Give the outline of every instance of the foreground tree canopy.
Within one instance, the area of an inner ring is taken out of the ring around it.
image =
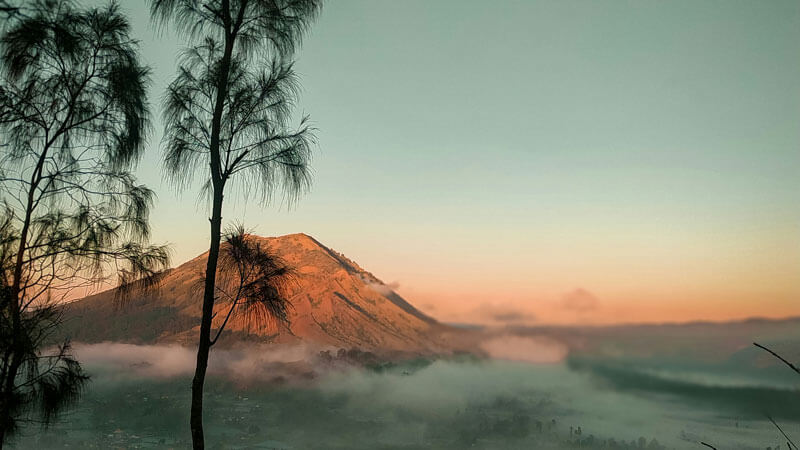
[[[178,188],[187,188],[195,177],[201,177],[202,189],[210,200],[210,242],[205,279],[196,371],[192,386],[192,403],[190,423],[194,448],[201,449],[205,446],[203,430],[203,389],[210,348],[217,340],[211,336],[215,303],[219,293],[216,285],[221,239],[223,201],[226,187],[237,184],[243,195],[256,194],[263,205],[280,192],[291,201],[310,186],[309,162],[313,137],[305,118],[293,127],[291,113],[297,94],[296,78],[292,69],[292,56],[303,35],[318,14],[322,2],[317,0],[151,0],[151,17],[162,25],[171,24],[194,43],[186,49],[174,82],[169,86],[164,107],[166,156],[164,165]],[[281,307],[268,309],[280,317]]]
[[[153,201],[153,191],[137,183],[130,171],[143,153],[150,115],[146,95],[150,71],[140,63],[136,42],[131,39],[129,23],[115,5],[89,9],[76,8],[70,1],[41,0],[27,3],[23,12],[14,11],[0,37],[0,168],[0,345],[0,442],[25,422],[49,421],[76,397],[87,377],[70,353],[68,342],[63,342],[54,354],[42,354],[43,346],[51,344],[60,319],[59,302],[77,289],[119,283],[123,288],[150,285],[169,262],[167,247],[149,245],[148,215]]]

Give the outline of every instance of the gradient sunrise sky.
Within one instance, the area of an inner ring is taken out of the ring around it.
[[[291,210],[279,205],[263,209],[226,196],[226,221],[242,221],[260,235],[304,232],[353,259],[385,281],[399,284],[398,292],[426,312],[444,321],[495,323],[596,323],[707,320],[800,314],[800,2],[771,0],[599,1],[329,0],[300,52],[297,67],[304,89],[300,110],[310,114],[319,131],[313,191]],[[155,241],[173,243],[176,265],[207,250],[208,217],[195,189],[179,195],[161,179],[161,120],[157,117],[151,145],[137,175],[160,195],[152,219]],[[168,33],[157,34],[150,24],[145,7],[124,2],[153,73],[154,111],[175,71],[180,41]]]

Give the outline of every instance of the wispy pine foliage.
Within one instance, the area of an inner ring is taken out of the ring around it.
[[[306,117],[293,126],[291,114],[298,91],[292,64],[293,53],[321,8],[321,0],[150,0],[151,18],[161,26],[172,25],[192,42],[185,51],[175,79],[170,85],[164,101],[164,119],[165,171],[179,189],[188,188],[196,177],[201,179],[201,191],[210,201],[210,242],[204,287],[197,365],[192,387],[191,429],[194,449],[203,449],[205,444],[202,422],[203,408],[203,389],[210,348],[216,340],[210,334],[217,292],[216,283],[222,233],[222,211],[226,187],[233,185],[246,198],[254,194],[263,206],[279,193],[292,202],[310,186],[309,162],[314,138]]]
[[[86,378],[65,341],[54,353],[42,354],[44,346],[50,344],[61,320],[61,301],[79,288],[104,286],[117,282],[123,287],[148,287],[169,264],[168,248],[149,244],[148,216],[153,203],[153,192],[136,181],[130,170],[142,156],[149,128],[150,112],[146,97],[150,71],[139,62],[137,43],[130,38],[130,26],[116,4],[82,10],[67,0],[37,0],[24,3],[22,9],[0,11],[9,13],[0,36],[0,264],[1,309],[0,364],[0,444],[22,423],[39,421],[46,424],[76,398]]]

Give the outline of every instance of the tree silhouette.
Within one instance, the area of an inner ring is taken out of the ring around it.
[[[242,226],[237,226],[227,232],[221,248],[216,284],[218,302],[225,303],[228,311],[217,328],[215,335],[211,342],[211,346],[216,343],[224,331],[230,319],[236,315],[242,316],[248,326],[258,326],[275,322],[288,322],[288,311],[287,290],[293,279],[292,269],[256,237],[248,235]]]
[[[44,347],[52,344],[61,316],[61,303],[79,288],[105,286],[116,280],[122,288],[150,286],[170,261],[166,247],[149,245],[148,216],[154,193],[138,183],[129,171],[143,153],[149,115],[146,93],[148,70],[139,63],[136,42],[129,37],[129,23],[115,5],[80,10],[67,0],[39,0],[26,3],[26,14],[16,14],[0,35],[0,161],[0,331],[0,443],[27,421],[47,424],[78,395],[87,378],[70,352],[69,341],[62,342],[55,353],[44,354]]]
[[[321,0],[151,0],[151,17],[160,24],[173,23],[178,30],[194,41],[195,45],[185,51],[176,79],[169,87],[164,106],[166,155],[165,166],[177,187],[185,189],[202,170],[203,191],[211,200],[210,242],[206,271],[196,369],[192,384],[192,401],[190,423],[194,449],[204,449],[203,419],[203,389],[210,349],[212,345],[211,330],[217,291],[216,279],[220,248],[223,200],[226,187],[237,184],[244,195],[257,195],[260,204],[266,204],[279,190],[291,200],[307,189],[310,183],[308,165],[312,135],[304,118],[296,128],[290,125],[290,112],[297,94],[296,79],[292,68],[291,55],[321,7]]]

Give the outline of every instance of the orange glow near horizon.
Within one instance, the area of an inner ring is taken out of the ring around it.
[[[443,322],[514,325],[649,323],[740,320],[753,317],[780,318],[800,315],[800,247],[797,234],[789,229],[765,234],[753,229],[746,233],[687,236],[681,243],[672,236],[638,236],[632,233],[600,236],[593,240],[583,237],[555,242],[531,236],[528,241],[461,237],[441,237],[433,244],[421,237],[402,239],[404,246],[394,246],[393,241],[346,247],[344,252],[388,283],[397,284],[399,293],[421,310]]]
[[[511,2],[499,9],[495,3],[423,2],[339,2],[324,12],[303,44],[296,68],[303,88],[297,111],[310,114],[319,145],[313,152],[314,188],[291,207],[279,199],[263,208],[242,190],[225,191],[224,224],[241,223],[263,237],[305,232],[393,286],[412,304],[441,321],[504,324],[662,322],[800,316],[800,88],[800,1],[734,2],[723,9],[710,2],[682,2],[579,2]],[[151,218],[154,242],[173,244],[175,266],[208,250],[208,204],[197,200],[203,180],[178,193],[163,175],[162,117],[156,113],[149,148],[136,176],[159,194]],[[144,58],[152,67],[151,102],[161,98],[176,71],[175,58],[184,43],[177,36],[153,32],[148,9],[128,7]],[[484,64],[475,64],[476,49],[487,58]],[[409,22],[420,32],[406,32]]]
[[[589,235],[565,227],[557,232],[518,233],[516,240],[484,233],[476,234],[404,224],[396,228],[353,230],[345,227],[337,232],[304,230],[324,245],[341,252],[392,287],[418,309],[442,322],[489,325],[594,325],[739,320],[753,317],[780,318],[800,315],[800,237],[792,229],[702,233],[679,236],[649,232],[646,227]],[[189,244],[175,244],[175,267],[206,251],[202,228]],[[298,230],[288,227],[273,235],[290,234]],[[256,234],[269,235],[262,230],[256,229]]]
[[[506,235],[444,227],[422,226],[417,221],[382,227],[303,230],[323,244],[347,256],[397,290],[409,303],[442,322],[493,325],[516,325],[648,323],[739,320],[754,317],[779,318],[800,315],[800,236],[793,228],[687,230],[654,228],[647,224],[615,230],[594,225],[595,235],[567,226],[557,229],[506,230]],[[175,244],[175,266],[205,252],[204,229],[196,229],[197,235],[186,244]],[[289,224],[270,233],[259,227],[253,231],[261,236],[297,233],[297,225]]]
[[[558,298],[543,296],[537,299],[519,300],[487,300],[487,296],[474,296],[425,292],[402,288],[397,291],[424,312],[442,322],[499,326],[529,325],[604,325],[646,323],[676,323],[700,321],[722,322],[758,318],[777,319],[800,316],[800,306],[794,297],[786,298],[772,297],[770,301],[755,303],[746,298],[681,297],[667,301],[659,301],[652,298],[633,298],[601,299],[588,291],[578,288]],[[571,297],[580,298],[579,291],[588,293],[586,301],[577,300],[572,302],[566,300]]]

